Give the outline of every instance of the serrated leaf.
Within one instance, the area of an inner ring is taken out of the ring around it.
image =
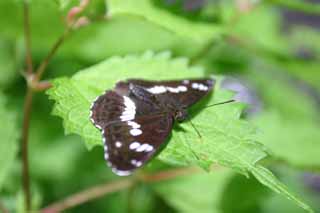
[[[212,163],[218,163],[224,166],[233,168],[245,174],[252,172],[263,183],[272,189],[301,204],[297,198],[282,187],[280,182],[270,176],[266,175],[266,169],[256,163],[266,156],[263,146],[254,141],[254,137],[255,129],[248,123],[239,119],[240,114],[243,107],[241,104],[231,104],[227,105],[208,108],[199,112],[200,105],[194,107],[191,112],[191,116],[196,116],[191,120],[199,130],[202,136],[200,139],[188,123],[183,123],[176,129],[172,133],[171,141],[159,157],[162,160],[172,164],[197,165],[208,170]],[[64,126],[67,133],[75,133],[80,135],[85,139],[86,145],[90,148],[95,145],[102,145],[100,132],[93,126],[89,120],[89,110],[91,104],[97,96],[101,94],[107,89],[112,88],[117,81],[121,79],[134,78],[155,79],[159,80],[170,79],[183,79],[194,78],[203,76],[203,70],[196,67],[189,67],[187,60],[182,58],[174,59],[170,59],[170,54],[166,53],[154,55],[151,51],[141,56],[114,57],[99,64],[82,71],[73,76],[71,79],[64,78],[55,80],[52,87],[48,92],[50,98],[56,101],[53,113],[64,119]],[[228,100],[232,97],[229,93],[216,88],[215,95],[207,98],[207,104]],[[300,205],[300,206],[307,209],[306,206]]]
[[[1,125],[0,130],[1,139],[0,142],[0,189],[7,174],[10,170],[10,169],[13,164],[17,151],[17,146],[18,130],[15,119],[16,119],[15,115],[5,106],[6,102],[5,96],[1,93],[0,94],[0,116],[4,125]]]
[[[149,0],[141,0],[137,1],[125,0],[108,0],[108,13],[110,16],[121,15],[127,15],[125,14],[141,16],[149,21],[154,23],[183,37],[187,37],[193,39],[197,41],[207,41],[214,38],[220,37],[222,31],[221,27],[213,23],[199,22],[193,22],[183,17],[172,14],[165,10],[161,8],[157,8],[156,5]]]

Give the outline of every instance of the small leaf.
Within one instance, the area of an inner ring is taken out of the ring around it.
[[[17,151],[18,128],[17,129],[16,122],[16,118],[14,114],[5,106],[6,104],[6,100],[3,94],[0,94],[0,116],[2,120],[3,125],[1,125],[0,130],[1,139],[0,142],[0,190],[3,183],[3,182],[7,175],[10,170],[11,166],[13,166],[13,164]]]
[[[194,130],[188,122],[182,124],[172,132],[171,141],[159,156],[160,159],[174,165],[197,165],[208,170],[213,163],[218,163],[224,166],[233,168],[244,174],[251,172],[263,183],[274,183],[272,184],[265,184],[273,190],[279,191],[286,196],[300,204],[296,197],[282,187],[280,182],[270,175],[265,175],[266,170],[257,163],[265,157],[264,147],[255,141],[255,128],[245,121],[239,119],[243,105],[241,104],[232,104],[207,108],[203,109],[204,106],[198,104],[190,110],[191,117],[195,117],[191,120],[200,132],[202,137],[198,137]],[[170,54],[166,53],[154,55],[150,51],[141,56],[128,56],[124,58],[114,57],[99,64],[82,71],[73,76],[71,79],[64,78],[55,80],[52,87],[48,92],[50,98],[56,101],[53,113],[64,119],[64,126],[67,133],[75,133],[81,135],[85,140],[86,145],[90,148],[96,145],[102,145],[100,132],[95,128],[89,120],[90,107],[95,98],[101,94],[106,90],[112,88],[116,82],[122,79],[133,78],[155,79],[159,80],[170,79],[186,79],[203,77],[203,70],[196,67],[189,67],[186,59],[182,58],[170,59]],[[204,104],[211,104],[216,102],[229,100],[233,95],[228,92],[224,91],[217,87],[214,95],[207,98],[207,103],[201,102]]]
[[[178,16],[170,13],[162,8],[158,8],[149,0],[141,0],[137,1],[127,0],[108,0],[109,16],[121,15],[125,15],[127,14],[140,16],[162,27],[175,33],[180,36],[189,38],[193,39],[197,41],[207,41],[211,39],[220,37],[222,31],[221,27],[217,25],[212,23],[202,22],[193,22],[183,17]]]

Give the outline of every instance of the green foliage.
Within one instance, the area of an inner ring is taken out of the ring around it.
[[[260,212],[261,205],[268,196],[268,192],[254,179],[248,179],[243,176],[238,175],[230,170],[221,168],[211,173],[201,173],[175,179],[155,184],[151,187],[171,205],[180,212],[203,212],[220,213],[224,212],[228,213],[237,212]],[[237,202],[237,206],[233,204]]]
[[[291,120],[287,120],[282,117],[278,112],[274,112],[266,112],[257,119],[256,121],[260,128],[263,129],[264,133],[260,135],[260,141],[264,141],[264,143],[271,151],[273,155],[281,160],[286,161],[295,166],[307,168],[319,168],[320,163],[319,158],[318,151],[320,147],[319,138],[320,138],[319,127],[316,122],[308,121],[302,121],[297,119]],[[300,151],[303,149],[303,152]]]
[[[255,122],[262,131],[259,135],[259,140],[268,147],[273,156],[294,166],[306,168],[319,168],[318,154],[316,150],[320,145],[319,132],[318,134],[319,125],[316,119],[317,111],[309,97],[304,95],[302,90],[301,92],[285,78],[275,72],[270,74],[251,72],[250,75],[259,86],[260,93],[264,98],[264,102],[268,104],[268,108],[256,118],[254,120]],[[265,69],[272,70],[273,68],[269,66],[262,68]],[[273,81],[268,80],[270,75],[274,77]],[[300,152],[304,149],[303,153]]]
[[[152,1],[144,0],[137,1],[123,0],[109,0],[108,3],[109,13],[108,11],[109,16],[115,16],[119,14],[126,15],[135,15],[140,16],[151,22],[152,22],[173,32],[182,37],[186,37],[200,42],[209,40],[213,38],[213,37],[218,38],[221,34],[223,30],[217,25],[213,23],[209,23],[199,22],[201,23],[194,22],[170,13],[167,11],[157,7]]]
[[[16,43],[8,41],[9,40],[0,39],[0,88],[5,88],[16,79],[18,74],[18,70],[17,61],[19,61],[19,57],[17,52],[17,48],[15,47]]]
[[[98,61],[114,55],[125,55],[129,53],[139,53],[149,49],[156,50],[164,50],[173,48],[178,38],[173,37],[172,33],[160,28],[145,20],[134,16],[118,16],[107,22],[102,22],[94,23],[81,29],[68,40],[62,48],[60,54],[64,57],[68,57],[72,56],[78,58],[88,61]]]
[[[309,207],[302,203],[293,195],[288,192],[284,185],[279,182],[267,169],[257,163],[266,156],[263,147],[254,140],[255,129],[246,122],[239,119],[242,107],[241,105],[236,104],[222,107],[209,108],[200,112],[193,120],[194,124],[200,128],[201,139],[197,136],[188,123],[180,125],[181,129],[174,130],[172,136],[171,141],[166,148],[160,155],[159,158],[174,165],[198,165],[206,170],[214,163],[218,163],[224,166],[233,168],[245,174],[250,172],[263,184],[295,201],[303,208],[308,209]],[[203,75],[203,70],[195,67],[188,67],[188,60],[181,58],[170,60],[170,55],[165,53],[154,55],[151,51],[141,56],[128,56],[124,58],[115,57],[101,63],[78,73],[70,79],[65,78],[54,80],[53,87],[48,92],[50,98],[56,101],[53,113],[63,118],[65,128],[67,133],[75,133],[80,135],[85,139],[86,145],[90,148],[94,145],[101,144],[101,136],[98,130],[93,126],[89,120],[89,114],[90,106],[94,99],[106,89],[111,88],[119,79],[136,78],[142,76],[146,79],[152,79],[156,74],[158,79],[180,79],[200,77]],[[231,99],[230,94],[222,92],[217,87],[215,98],[208,99],[208,104]],[[111,71],[117,73],[116,77],[107,73]],[[178,70],[175,72],[167,72],[170,70]],[[131,70],[137,70],[133,74]]]
[[[223,193],[234,173],[230,171],[226,170],[207,174],[198,174],[192,175],[188,177],[183,177],[172,180],[166,181],[156,184],[154,184],[153,189],[158,193],[171,205],[180,212],[196,212],[200,210],[200,208],[202,213],[208,212],[215,213],[222,212],[221,210],[220,203],[222,199]]]
[[[72,32],[50,62],[43,80],[52,80],[54,86],[48,93],[54,100],[54,113],[63,118],[63,126],[59,118],[50,115],[53,106],[43,94],[35,93],[30,128],[29,144],[32,202],[35,210],[98,183],[117,181],[118,177],[105,166],[100,133],[88,120],[91,101],[105,90],[112,88],[118,80],[133,77],[152,79],[171,79],[223,75],[232,75],[256,94],[251,105],[259,107],[257,113],[241,115],[244,105],[237,103],[202,109],[206,105],[230,99],[233,94],[220,88],[220,79],[212,96],[191,108],[189,113],[202,138],[198,137],[195,131],[188,122],[175,125],[170,138],[164,148],[137,176],[151,173],[162,174],[161,170],[173,169],[170,174],[180,173],[178,166],[198,166],[211,172],[198,171],[194,174],[151,183],[139,182],[132,187],[66,211],[79,213],[86,212],[192,212],[197,211],[225,213],[237,212],[241,213],[302,212],[309,208],[289,193],[287,187],[305,200],[318,212],[320,208],[318,200],[320,196],[314,185],[307,181],[305,172],[318,171],[320,167],[319,155],[320,137],[319,133],[320,67],[320,32],[303,23],[303,19],[294,22],[285,15],[282,9],[319,15],[319,6],[300,0],[235,1],[231,0],[213,1],[192,11],[186,9],[187,1],[147,0],[132,1],[126,0],[91,0],[89,6],[80,14],[91,19],[91,23]],[[25,93],[24,77],[20,74],[25,68],[24,60],[25,48],[23,34],[23,0],[0,1],[0,114],[3,122],[0,128],[0,203],[11,212],[22,212],[24,207],[21,185],[21,158],[15,159],[23,114],[22,110]],[[32,54],[35,67],[40,63],[66,28],[66,16],[71,8],[79,5],[80,0],[29,0]],[[206,69],[189,66],[187,58]],[[238,2],[255,2],[248,9]],[[170,57],[168,53],[156,54],[150,52],[170,51],[174,57]],[[261,165],[267,162],[273,173]],[[267,187],[262,187],[262,183],[280,194],[270,192]],[[77,134],[65,136],[63,132]],[[81,143],[83,139],[89,151]],[[291,203],[286,197],[297,201]],[[250,123],[254,123],[259,128],[254,128]],[[218,164],[224,167],[209,167]],[[151,51],[141,56],[137,56],[147,51]],[[266,158],[266,149],[270,156]],[[235,172],[245,174],[248,178]]]
[[[14,160],[17,152],[17,145],[18,133],[17,135],[18,128],[16,124],[16,117],[14,113],[9,110],[6,106],[6,99],[4,95],[0,93],[0,115],[2,119],[3,124],[6,125],[6,128],[0,128],[1,141],[0,144],[0,190],[2,187],[2,185],[10,170],[13,165]]]

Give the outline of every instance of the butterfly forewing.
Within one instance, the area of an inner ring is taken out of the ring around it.
[[[131,79],[126,82],[144,87],[147,91],[155,95],[160,99],[165,99],[165,101],[173,101],[178,106],[186,108],[192,105],[201,99],[201,98],[209,93],[214,85],[215,81],[211,79],[195,79],[191,80],[169,81],[150,81]]]

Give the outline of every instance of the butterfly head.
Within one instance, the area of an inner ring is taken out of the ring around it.
[[[187,111],[184,109],[180,109],[176,111],[174,115],[175,120],[179,121],[177,122],[182,122],[187,119],[188,115]]]

